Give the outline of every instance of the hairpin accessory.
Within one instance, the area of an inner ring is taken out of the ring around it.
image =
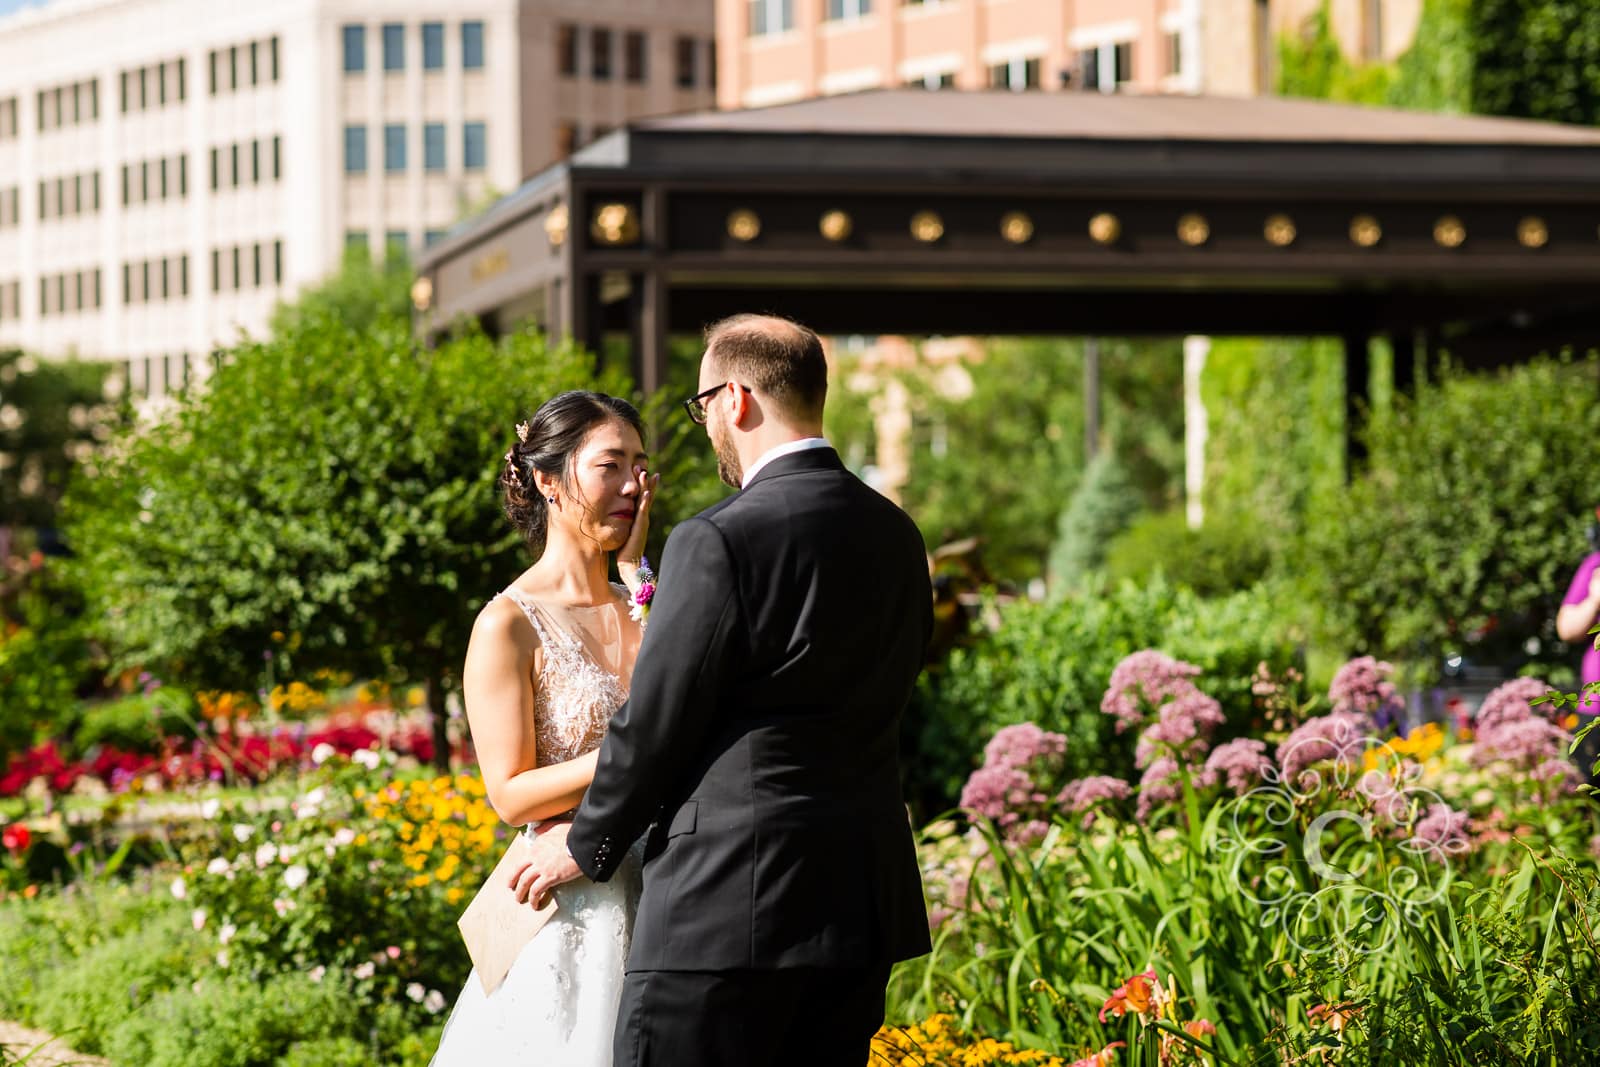
[[[505,456],[505,461],[507,464],[510,477],[512,483],[521,486],[521,480],[514,461],[512,450],[508,450]]]
[[[520,442],[525,444],[527,440],[530,430],[530,425],[526,422],[521,422],[516,425],[516,432]]]
[[[636,621],[642,623],[646,621],[655,590],[656,577],[646,557],[641,557],[637,571],[639,585],[633,590],[629,600],[630,606],[630,616]]]

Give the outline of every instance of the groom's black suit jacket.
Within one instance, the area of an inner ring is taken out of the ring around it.
[[[923,954],[931,947],[913,836],[900,791],[897,725],[921,665],[932,627],[931,592],[923,541],[904,512],[849,474],[831,448],[779,457],[760,470],[743,491],[676,527],[665,548],[660,581],[631,684],[631,696],[612,719],[595,776],[570,830],[568,846],[586,876],[604,882],[647,827],[645,882],[628,969],[692,971],[878,965]]]

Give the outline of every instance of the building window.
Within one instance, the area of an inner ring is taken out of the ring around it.
[[[422,61],[424,70],[441,70],[444,66],[444,25],[438,22],[423,23],[421,28],[422,40]]]
[[[15,139],[18,135],[17,108],[18,102],[16,97],[0,99],[0,141]]]
[[[217,191],[220,187],[220,148],[212,147],[210,154],[210,187],[212,191]]]
[[[231,184],[233,188],[238,188],[242,180],[242,176],[240,144],[236,143],[230,146],[231,172]]]
[[[384,151],[385,171],[391,173],[403,172],[406,167],[406,130],[404,124],[387,124],[384,128]]]
[[[186,60],[181,57],[176,62],[176,97],[179,102],[186,100]]]
[[[989,87],[1015,90],[1036,89],[1040,87],[1040,61],[1037,57],[1030,59],[1017,59],[989,67]]]
[[[1133,42],[1119,42],[1112,48],[1113,66],[1113,83],[1119,85],[1133,81]]]
[[[569,77],[577,76],[578,70],[578,28],[571,24],[561,24],[557,30],[557,70],[559,75]]]
[[[429,229],[424,232],[424,247],[430,247],[437,243],[446,236],[447,230]]]
[[[275,36],[268,41],[269,63],[269,73],[270,81],[275,84],[280,81],[279,58],[279,38]]]
[[[462,69],[472,70],[484,68],[484,24],[480,21],[466,21],[461,24],[462,52]]]
[[[465,170],[476,171],[486,169],[486,125],[482,122],[468,122],[463,125],[463,166]]]
[[[345,232],[345,246],[347,251],[358,250],[364,253],[368,251],[368,236],[365,230],[350,230]]]
[[[1178,32],[1165,34],[1166,65],[1166,75],[1171,76],[1179,76],[1182,72],[1182,35]]]
[[[871,6],[871,0],[827,0],[826,20],[854,19],[869,14]]]
[[[381,31],[383,71],[395,72],[404,70],[404,26],[396,23],[383,24]]]
[[[260,73],[259,50],[258,42],[251,42],[249,46],[249,84],[253,86],[260,84]]]
[[[357,73],[365,71],[365,27],[361,25],[345,25],[342,29],[344,65],[343,69],[347,73]],[[215,92],[216,73],[215,54],[213,53],[212,73],[213,93]]]
[[[228,48],[229,76],[228,85],[229,91],[237,91],[240,85],[239,70],[239,51],[238,46]]]
[[[642,31],[628,31],[624,38],[624,76],[626,81],[633,83],[641,83],[647,81],[647,35]]]
[[[344,165],[346,174],[364,174],[367,170],[367,148],[366,127],[362,125],[347,125],[344,130]],[[213,161],[213,188],[216,184],[215,155]]]
[[[609,80],[612,74],[612,31],[604,28],[592,28],[590,33],[591,45],[591,76],[597,80]]]
[[[251,170],[251,184],[260,184],[262,176],[261,159],[261,142],[253,139],[250,144]]]
[[[675,82],[679,89],[694,89],[696,82],[696,62],[697,42],[694,38],[679,36],[676,41],[676,65]]]
[[[954,88],[955,76],[954,72],[931,72],[925,75],[908,79],[904,84],[906,88],[933,90]]]
[[[283,243],[281,239],[273,241],[273,284],[281,284],[283,279]]]
[[[271,159],[271,176],[274,181],[281,179],[282,173],[281,144],[281,135],[275,135],[272,140]]]
[[[402,230],[390,230],[385,233],[385,252],[389,255],[405,255],[408,245],[408,234]]]
[[[443,172],[446,168],[446,129],[443,123],[426,123],[423,128],[424,170],[430,172]]]
[[[749,0],[749,36],[759,36],[789,31],[794,28],[793,0]]]

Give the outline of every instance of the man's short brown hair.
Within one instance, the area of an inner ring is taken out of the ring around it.
[[[716,322],[706,329],[706,351],[717,374],[740,383],[769,398],[780,415],[802,423],[821,420],[827,392],[827,367],[819,337],[809,329],[783,317],[742,313]]]

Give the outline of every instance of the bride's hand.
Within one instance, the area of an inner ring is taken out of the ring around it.
[[[618,571],[630,591],[636,591],[641,583],[638,574],[639,565],[644,553],[649,530],[650,509],[660,482],[660,474],[649,474],[645,468],[639,467],[633,472],[640,490],[636,498],[636,512],[628,538],[617,554]]]

